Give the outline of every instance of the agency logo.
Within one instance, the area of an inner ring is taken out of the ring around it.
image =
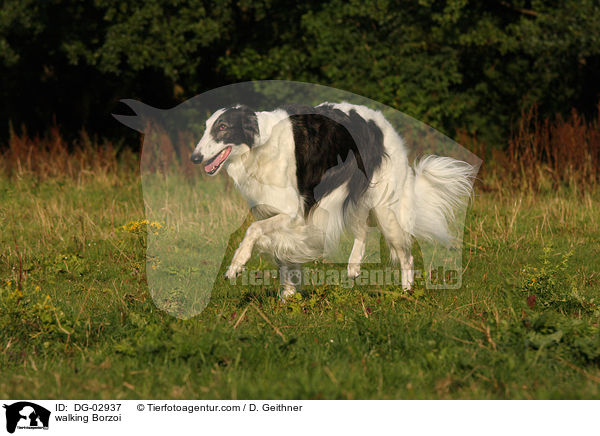
[[[49,422],[51,412],[43,407],[31,402],[21,401],[23,402],[17,402],[10,405],[2,405],[6,410],[6,428],[9,433],[14,433],[16,429],[41,429],[48,430]]]
[[[116,119],[144,135],[140,167],[146,217],[146,275],[150,293],[158,307],[183,320],[200,314],[208,304],[213,291],[246,285],[256,277],[277,278],[279,294],[283,302],[306,286],[368,286],[375,290],[388,285],[401,292],[423,283],[427,289],[459,289],[462,283],[462,247],[464,224],[474,178],[482,160],[437,130],[388,106],[345,91],[314,84],[284,81],[258,81],[233,84],[208,91],[167,110],[158,109],[133,100],[122,100],[129,115],[114,115]],[[259,253],[270,254],[276,264],[267,259],[251,259]],[[395,273],[387,274],[387,263],[396,264]],[[245,273],[257,260],[262,268]],[[279,274],[264,270],[264,265],[279,269]]]

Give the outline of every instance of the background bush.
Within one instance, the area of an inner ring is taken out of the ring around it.
[[[600,6],[597,0],[571,2],[510,0],[494,2],[459,0],[435,1],[349,0],[307,1],[292,5],[280,0],[223,0],[149,1],[4,0],[0,14],[0,119],[27,126],[32,133],[45,132],[55,119],[71,135],[83,127],[102,136],[123,136],[123,128],[111,118],[120,98],[137,98],[155,106],[168,107],[209,89],[237,81],[257,79],[281,79],[314,82],[352,91],[393,106],[453,136],[459,128],[489,144],[505,147],[511,126],[519,117],[522,109],[537,101],[541,119],[576,109],[586,117],[593,116],[600,91]],[[5,143],[9,133],[8,122],[2,122],[0,133]]]

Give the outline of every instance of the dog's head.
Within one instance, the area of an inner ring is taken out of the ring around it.
[[[215,175],[228,160],[245,153],[254,146],[258,139],[259,131],[257,116],[255,112],[245,106],[236,106],[230,108],[220,109],[211,115],[206,122],[206,128],[204,134],[191,156],[191,162],[198,164],[204,164],[205,171],[210,175]]]

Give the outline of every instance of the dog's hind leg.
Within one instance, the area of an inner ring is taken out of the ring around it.
[[[361,263],[364,256],[368,229],[368,225],[367,221],[369,216],[368,210],[354,211],[354,216],[350,224],[350,229],[354,237],[354,241],[352,250],[348,260],[347,274],[349,278],[354,278],[358,277],[360,273]]]
[[[392,261],[400,263],[402,275],[402,286],[404,290],[410,290],[414,282],[414,260],[411,253],[412,237],[409,233],[402,228],[397,219],[395,214],[388,208],[384,207],[379,207],[374,210],[379,227],[384,236],[390,249]]]

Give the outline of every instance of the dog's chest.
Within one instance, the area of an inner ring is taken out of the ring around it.
[[[300,199],[295,181],[295,171],[290,171],[289,162],[279,156],[266,156],[263,152],[231,163],[226,170],[235,183],[237,188],[246,199],[251,208],[262,208],[266,210],[272,210],[273,214],[282,213],[294,216],[300,212]]]

